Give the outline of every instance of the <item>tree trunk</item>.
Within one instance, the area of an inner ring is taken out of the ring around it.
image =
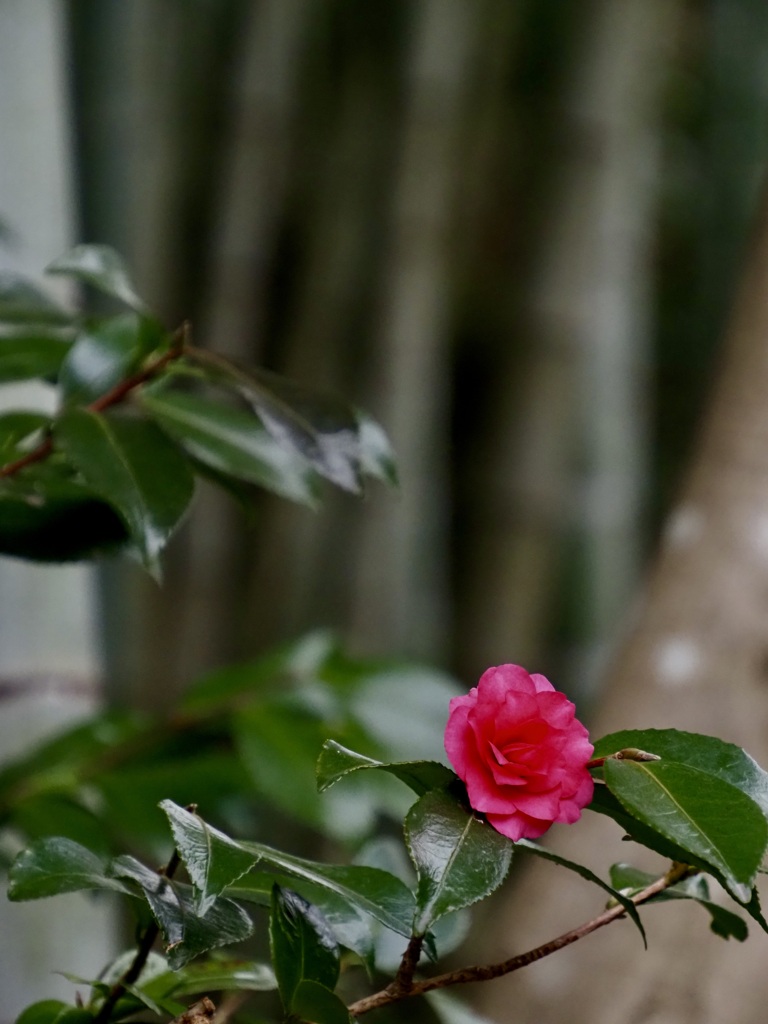
[[[648,394],[654,207],[657,198],[659,99],[669,68],[669,54],[658,57],[659,39],[672,39],[680,6],[677,0],[635,0],[619,5],[608,1],[585,5],[563,92],[563,112],[557,129],[556,170],[523,320],[529,340],[523,368],[512,364],[515,353],[501,355],[491,434],[492,456],[474,472],[483,500],[475,500],[471,513],[478,541],[470,553],[463,607],[461,667],[473,678],[482,666],[514,658],[543,670],[555,668],[545,654],[562,587],[564,558],[575,566],[570,575],[578,591],[578,611],[569,615],[568,684],[581,696],[604,663],[618,615],[636,581],[640,561],[639,542],[647,466],[648,410],[641,399]],[[520,311],[515,307],[509,326],[510,339],[520,332]]]
[[[414,26],[408,74],[408,108],[403,117],[402,143],[392,198],[386,264],[383,272],[379,333],[370,357],[372,406],[390,434],[398,457],[402,491],[396,498],[383,498],[371,506],[362,529],[353,593],[351,630],[357,644],[435,658],[446,648],[450,634],[447,562],[449,488],[446,440],[449,430],[449,350],[446,340],[450,322],[451,280],[449,237],[452,204],[457,180],[458,146],[469,65],[477,31],[476,10],[456,0],[424,0],[413,6]]]
[[[628,637],[616,659],[593,735],[630,727],[673,727],[717,735],[744,747],[764,764],[768,762],[768,647],[765,624],[768,619],[768,387],[768,199],[763,206],[751,260],[729,331],[724,362],[693,465],[664,537],[658,559]],[[509,1000],[514,999],[518,1020],[557,1021],[570,1017],[574,1005],[593,1024],[621,1021],[633,1024],[719,1024],[723,1021],[763,1022],[768,994],[768,975],[764,968],[768,939],[754,924],[748,944],[724,943],[707,929],[696,907],[663,906],[643,913],[649,932],[649,952],[643,954],[631,924],[617,925],[479,994],[484,1009],[507,1021]],[[585,889],[571,890],[536,864],[514,895],[508,919],[515,922],[514,947],[556,935],[598,907]],[[604,873],[611,861],[635,859],[635,848],[622,842],[614,824],[589,816],[578,826],[552,833],[556,849]]]

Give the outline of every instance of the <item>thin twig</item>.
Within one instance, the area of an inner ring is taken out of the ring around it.
[[[138,979],[159,934],[159,926],[154,919],[146,928],[139,943],[135,957],[123,975],[112,987],[108,995],[94,1019],[94,1024],[107,1024],[117,1002]],[[168,879],[172,878],[180,863],[179,852],[175,850],[166,866],[158,870],[158,875]]]
[[[89,412],[101,412],[125,400],[132,391],[153,378],[167,365],[184,354],[190,325],[186,322],[175,331],[171,339],[169,350],[136,374],[126,378],[85,407]],[[0,467],[0,478],[13,476],[21,470],[49,457],[53,451],[53,439],[49,433],[37,446],[16,460]]]
[[[466,967],[411,984],[407,990],[398,989],[394,983],[377,993],[359,1000],[349,1006],[349,1013],[355,1018],[370,1011],[403,999],[421,995],[434,990],[461,984],[490,980],[504,976],[543,958],[624,916],[625,912],[623,905],[616,905],[589,921],[540,946],[496,964]],[[635,905],[642,904],[698,870],[687,865],[675,863],[668,872],[631,898]]]

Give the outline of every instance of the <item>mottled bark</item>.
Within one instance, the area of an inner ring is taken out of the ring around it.
[[[762,763],[768,763],[768,641],[768,405],[768,206],[765,202],[745,282],[730,327],[722,370],[692,467],[665,532],[659,555],[627,636],[609,674],[609,685],[593,730],[595,736],[622,727],[672,727],[713,734],[743,746]],[[560,1021],[579,1007],[579,1014],[594,1024],[622,1021],[634,1024],[719,1024],[726,1019],[749,1024],[763,1021],[768,993],[768,975],[764,968],[768,939],[754,924],[747,944],[727,943],[710,933],[697,908],[665,906],[645,912],[651,948],[644,954],[630,925],[611,926],[605,933],[507,983],[502,982],[479,993],[484,1008],[501,1020],[510,1020],[506,1007],[513,997],[519,1020]],[[593,897],[580,887],[574,891],[537,864],[520,886],[504,917],[511,921],[509,941],[516,945],[557,932],[581,916]],[[602,871],[614,860],[636,860],[635,847],[621,843],[617,827],[587,815],[581,825],[552,833],[555,848]]]

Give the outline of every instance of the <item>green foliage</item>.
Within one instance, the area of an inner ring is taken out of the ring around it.
[[[544,858],[601,888],[611,901],[598,922],[628,915],[645,936],[638,905],[692,899],[707,911],[715,934],[744,941],[745,921],[711,898],[707,875],[721,883],[740,906],[767,930],[755,884],[768,843],[768,774],[732,743],[672,730],[626,731],[602,738],[595,746],[593,810],[611,817],[629,837],[674,862],[659,878],[625,865],[613,866],[610,881],[528,839],[513,844],[469,806],[466,787],[442,761],[441,735],[454,685],[438,672],[406,663],[350,660],[328,633],[315,633],[246,664],[218,670],[192,686],[176,711],[166,718],[103,713],[0,768],[0,849],[26,843],[9,867],[9,897],[20,902],[88,889],[128,900],[137,914],[139,942],[91,981],[85,1004],[39,1000],[23,1013],[22,1024],[109,1024],[135,1015],[178,1016],[190,995],[220,991],[279,993],[287,1017],[321,1024],[349,1024],[353,1019],[343,997],[346,969],[361,962],[372,976],[387,963],[380,950],[394,941],[403,952],[396,977],[381,994],[382,1004],[418,992],[418,959],[452,949],[467,909],[502,886],[516,851]],[[353,406],[257,368],[248,370],[190,345],[188,325],[169,333],[141,300],[120,257],[105,246],[79,246],[48,268],[101,292],[119,311],[94,318],[68,314],[27,281],[0,277],[0,381],[39,380],[53,386],[58,401],[54,415],[31,409],[0,414],[0,551],[31,559],[71,560],[114,551],[135,556],[157,576],[163,551],[190,507],[200,474],[241,495],[258,486],[305,505],[317,505],[322,480],[357,494],[366,475],[395,484],[394,458],[381,427]],[[335,842],[340,864],[300,856],[264,842],[264,826],[276,815],[315,844]],[[448,1024],[477,1024],[479,1018],[437,992],[431,1009]],[[237,957],[232,950],[255,934],[269,937],[271,965]],[[404,819],[402,843],[374,841],[378,825]],[[156,870],[145,863],[173,849],[167,868]],[[480,969],[479,978],[505,973],[508,963]],[[163,954],[150,949],[160,936]]]
[[[512,862],[512,844],[488,825],[482,822],[444,790],[437,789],[425,793],[410,810],[405,821],[405,836],[409,852],[416,868],[418,878],[416,915],[413,924],[413,934],[421,936],[441,917],[471,905],[489,895],[502,884]]]
[[[275,884],[272,889],[271,910],[269,917],[269,943],[274,971],[287,1014],[300,1013],[300,1008],[308,1001],[305,986],[308,982],[326,990],[331,997],[339,977],[339,947],[331,928],[321,912],[296,893]],[[341,1000],[333,996],[342,1012],[348,1018]]]
[[[747,905],[755,898],[755,879],[768,843],[766,784],[768,776],[744,751],[719,739],[671,730],[634,731],[611,734],[594,745],[597,756],[607,756],[603,769],[608,796],[598,790],[592,807],[616,819],[632,837],[668,857],[695,864],[714,873],[738,902]],[[644,750],[660,759],[649,761],[612,758],[605,753],[629,749]]]
[[[702,874],[686,879],[667,889],[648,902],[657,903],[678,899],[692,900],[700,904],[711,916],[710,927],[715,934],[727,939],[733,937],[740,941],[744,941],[748,934],[747,926],[741,917],[712,901],[707,880]],[[636,894],[654,881],[654,876],[626,864],[617,864],[610,867],[611,884],[626,897]]]
[[[86,318],[60,310],[35,286],[12,278],[0,284],[0,381],[42,378],[57,387],[59,410],[53,417],[25,410],[0,427],[0,552],[38,560],[67,561],[120,550],[135,554],[157,576],[160,555],[189,508],[195,474],[205,474],[232,491],[257,486],[310,506],[317,503],[321,476],[344,490],[360,493],[364,475],[395,482],[394,462],[384,433],[374,421],[343,402],[261,370],[245,370],[216,355],[191,347],[186,326],[170,333],[154,317],[136,291],[122,258],[105,246],[79,246],[50,265],[49,273],[69,276],[98,290],[131,311]]]
[[[376,769],[392,774],[411,788],[417,795],[421,796],[433,789],[449,785],[456,780],[455,774],[442,763],[431,761],[424,761],[385,763],[347,749],[335,741],[327,740],[322,746],[316,769],[318,788],[322,793],[340,780],[358,771]]]

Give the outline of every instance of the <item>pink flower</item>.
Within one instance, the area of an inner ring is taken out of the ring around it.
[[[586,729],[575,717],[575,706],[542,675],[531,675],[518,665],[507,664],[488,669],[468,695],[452,698],[445,734],[445,749],[456,773],[465,782],[471,807],[482,813],[496,830],[514,840],[540,837],[555,822],[577,822],[583,809],[593,798],[593,780],[586,766],[594,751]]]

